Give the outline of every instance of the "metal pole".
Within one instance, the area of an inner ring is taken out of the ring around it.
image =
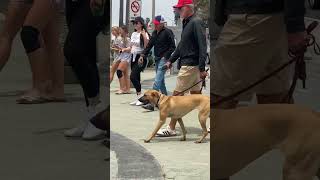
[[[130,14],[129,10],[130,6],[130,0],[127,0],[127,1],[126,5],[127,3],[126,8],[126,24],[128,27],[130,20],[129,21],[130,18]]]
[[[123,26],[123,20],[124,16],[123,18],[124,14],[124,0],[120,0],[120,4],[119,19],[119,25],[120,27]]]
[[[156,18],[155,17],[155,0],[152,0],[152,19]]]

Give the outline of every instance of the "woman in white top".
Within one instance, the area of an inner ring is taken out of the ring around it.
[[[122,51],[122,49],[126,49],[126,48],[130,47],[130,38],[128,38],[128,29],[126,26],[122,26],[120,29],[120,34],[121,40],[118,46],[120,49],[120,53],[117,59],[120,63],[117,70],[117,75],[119,79],[120,85],[120,90],[115,94],[129,94],[130,92],[130,85],[131,87],[129,76],[129,64],[131,60],[131,56],[132,56],[130,52]]]
[[[133,22],[135,30],[136,31],[132,33],[131,38],[131,46],[122,51],[131,52],[132,55],[131,60],[131,72],[130,79],[136,90],[137,97],[134,101],[130,103],[130,105],[134,105],[141,106],[143,103],[138,100],[140,95],[141,95],[141,82],[140,84],[141,78],[141,73],[147,65],[147,60],[145,57],[144,59],[139,61],[140,55],[140,54],[146,47],[149,41],[149,37],[150,37],[148,33],[145,25],[144,20],[142,17],[136,17],[136,18]]]

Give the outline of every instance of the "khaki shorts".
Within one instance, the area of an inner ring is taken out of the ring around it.
[[[200,71],[198,67],[199,66],[182,66],[179,71],[177,79],[177,83],[176,86],[175,91],[180,92],[184,91],[197,83],[201,80],[200,77]],[[200,91],[202,86],[202,83],[200,83],[190,89],[189,91]]]
[[[235,92],[248,86],[282,65],[289,60],[288,57],[288,51],[286,27],[284,23],[284,19],[283,15],[276,14],[270,15],[258,15],[239,14],[235,15],[230,15],[228,20],[222,30],[214,51],[215,56],[213,63],[211,89],[211,93],[222,96],[227,96]],[[254,93],[267,95],[281,93],[287,91],[290,86],[292,70],[293,66],[289,66],[271,78],[265,81],[252,90],[241,96],[238,98],[248,97],[252,96]]]

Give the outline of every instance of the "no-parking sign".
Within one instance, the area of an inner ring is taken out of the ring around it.
[[[130,9],[130,20],[134,20],[136,16],[137,17],[141,16],[141,8],[142,8],[141,4],[141,0],[130,0],[129,11]]]

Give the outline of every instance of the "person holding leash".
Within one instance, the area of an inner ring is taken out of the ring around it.
[[[153,22],[155,26],[155,30],[153,32],[149,42],[147,46],[144,51],[140,54],[140,59],[143,58],[148,55],[152,48],[154,47],[155,61],[155,66],[156,72],[155,81],[153,85],[153,89],[158,91],[160,90],[163,94],[167,95],[167,91],[165,83],[165,76],[166,70],[163,69],[164,66],[166,62],[174,51],[176,47],[175,44],[174,35],[172,31],[166,27],[165,26],[165,22],[164,18],[160,15],[156,16]],[[142,107],[149,110],[154,111],[154,107],[151,103],[142,106]]]
[[[288,56],[289,50],[293,52],[300,47],[304,46],[306,42],[306,34],[304,21],[305,7],[305,1],[301,0],[273,0],[267,1],[259,0],[255,1],[245,0],[236,1],[226,0],[217,0],[216,7],[215,22],[219,25],[224,25],[215,48],[214,68],[212,74],[211,96],[214,103],[218,102],[222,99],[248,86],[262,77],[273,71],[289,61]],[[292,66],[289,66],[251,90],[246,92],[243,97],[247,97],[256,94],[258,104],[285,103],[293,103],[293,98],[286,101],[283,100],[288,94],[290,87]],[[218,108],[229,109],[236,108],[241,96],[227,101],[210,108]],[[225,176],[224,180],[228,180],[230,178]]]
[[[179,95],[183,97],[184,93],[183,91],[191,87],[190,92],[192,94],[201,94],[202,84],[198,82],[202,79],[206,79],[207,73],[205,69],[207,54],[206,34],[204,24],[202,20],[195,16],[194,5],[192,0],[179,0],[178,4],[173,7],[179,11],[181,19],[183,17],[183,30],[181,36],[181,40],[172,56],[168,60],[165,65],[167,68],[171,68],[173,63],[179,58],[181,67],[178,74],[176,87],[173,93],[173,97]],[[165,128],[160,130],[156,135],[166,137],[176,135],[175,127],[177,122],[175,120],[171,120],[169,125]],[[196,86],[192,87],[195,83],[199,83]]]

